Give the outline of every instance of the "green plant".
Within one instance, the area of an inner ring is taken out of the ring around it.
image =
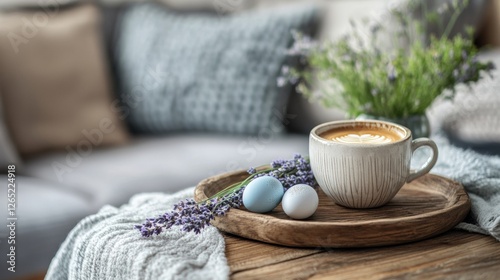
[[[372,24],[370,40],[364,40],[353,21],[353,33],[344,37],[336,42],[326,42],[322,44],[315,44],[308,38],[295,33],[295,43],[291,50],[291,54],[302,55],[307,67],[303,69],[283,67],[283,76],[278,81],[279,85],[289,81],[297,84],[297,90],[313,100],[318,100],[327,107],[343,107],[351,117],[357,116],[363,113],[390,118],[400,118],[416,115],[424,114],[426,110],[439,95],[452,99],[455,95],[455,89],[458,84],[469,84],[480,80],[482,71],[488,72],[494,68],[492,64],[478,61],[476,57],[478,51],[472,40],[473,31],[469,27],[466,36],[458,35],[450,38],[449,34],[460,13],[467,5],[469,1],[454,1],[452,15],[442,35],[438,37],[424,34],[425,25],[435,22],[439,18],[437,13],[427,13],[424,20],[411,19],[409,12],[417,6],[413,0],[410,8],[395,8],[391,13],[401,29],[392,31],[391,42],[392,50],[383,51],[379,46],[380,40],[378,34],[385,30],[389,32],[389,28],[380,23]],[[408,46],[400,46],[402,42],[407,42]],[[369,22],[364,20],[365,26]],[[317,90],[311,90],[314,86]]]

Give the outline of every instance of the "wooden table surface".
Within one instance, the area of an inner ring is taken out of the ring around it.
[[[401,245],[375,248],[349,249],[314,248],[307,249],[283,247],[250,240],[224,233],[226,244],[226,255],[230,266],[232,279],[401,279],[500,279],[500,243],[492,237],[458,230],[452,230],[446,233],[427,240]]]

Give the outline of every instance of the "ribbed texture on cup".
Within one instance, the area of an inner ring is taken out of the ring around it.
[[[383,205],[392,199],[404,184],[408,175],[411,156],[410,142],[406,141],[382,146],[373,145],[372,147],[347,145],[335,143],[326,143],[310,137],[310,152],[311,166],[320,187],[335,203],[352,208],[371,208]]]

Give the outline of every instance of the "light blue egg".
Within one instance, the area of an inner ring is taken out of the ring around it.
[[[243,204],[249,211],[259,213],[263,213],[268,212],[272,210],[280,203],[282,198],[284,194],[284,189],[280,181],[273,177],[268,176],[264,176],[255,179],[250,182],[244,189],[242,198]]]

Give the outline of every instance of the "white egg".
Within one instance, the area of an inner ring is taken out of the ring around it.
[[[282,207],[285,213],[290,217],[294,219],[305,219],[313,215],[317,209],[319,200],[316,192],[313,188],[308,185],[304,184],[299,184],[293,186],[285,192],[282,201]]]

